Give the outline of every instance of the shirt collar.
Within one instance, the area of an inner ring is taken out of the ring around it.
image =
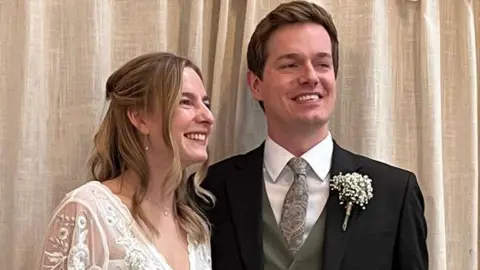
[[[330,133],[328,133],[327,137],[319,143],[306,152],[301,157],[305,159],[315,174],[323,181],[327,176],[330,170],[333,151],[334,146],[332,137]],[[284,148],[275,142],[268,136],[265,143],[264,164],[265,168],[273,181],[275,182],[282,171],[288,162],[294,155],[289,152]]]

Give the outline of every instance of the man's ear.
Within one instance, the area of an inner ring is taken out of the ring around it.
[[[260,101],[262,101],[263,100],[262,93],[260,89],[261,80],[256,74],[249,70],[247,72],[247,82],[250,90],[255,100]]]
[[[131,123],[136,127],[138,131],[144,135],[148,135],[150,132],[150,122],[148,118],[147,119],[147,114],[138,110],[129,108],[127,111],[127,115]]]

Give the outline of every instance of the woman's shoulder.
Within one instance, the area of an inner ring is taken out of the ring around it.
[[[89,181],[73,189],[66,194],[61,201],[59,206],[66,203],[75,202],[83,205],[90,206],[94,206],[98,200],[109,198],[109,196],[107,193],[106,187],[103,186],[103,184],[97,181]]]
[[[106,214],[109,212],[113,212],[128,217],[128,210],[118,197],[117,197],[104,185],[100,182],[96,181],[89,181],[74,189],[67,193],[55,209],[55,213],[63,209],[67,206],[72,206],[72,205],[83,208],[95,215],[101,215]]]
[[[96,265],[99,269],[108,259],[108,240],[108,228],[105,223],[105,216],[101,207],[100,200],[104,196],[106,191],[102,189],[101,183],[88,182],[78,187],[67,193],[55,209],[46,231],[41,262],[44,267],[53,269],[57,267],[81,269],[85,267],[83,258],[86,256],[92,258],[91,264]]]

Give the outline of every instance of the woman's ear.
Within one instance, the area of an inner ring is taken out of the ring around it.
[[[148,135],[150,132],[150,122],[147,116],[146,112],[141,112],[135,109],[128,109],[127,111],[127,115],[130,121],[136,128],[140,133],[144,135]]]

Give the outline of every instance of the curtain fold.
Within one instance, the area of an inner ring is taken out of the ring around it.
[[[280,3],[289,1],[269,0],[181,0],[110,1],[102,0],[74,1],[48,0],[0,0],[0,247],[0,269],[33,269],[39,257],[38,250],[53,209],[67,192],[88,180],[86,160],[91,149],[93,135],[105,110],[105,82],[112,71],[128,60],[142,53],[167,50],[188,57],[201,67],[216,119],[214,136],[211,141],[211,160],[215,162],[232,155],[245,152],[261,143],[266,134],[263,112],[251,96],[246,84],[246,52],[249,38],[261,18]],[[338,28],[340,41],[340,65],[338,77],[338,100],[331,127],[334,138],[343,146],[353,151],[415,172],[425,197],[431,269],[440,270],[478,269],[479,138],[480,16],[480,0],[324,0],[316,2],[331,12]]]

